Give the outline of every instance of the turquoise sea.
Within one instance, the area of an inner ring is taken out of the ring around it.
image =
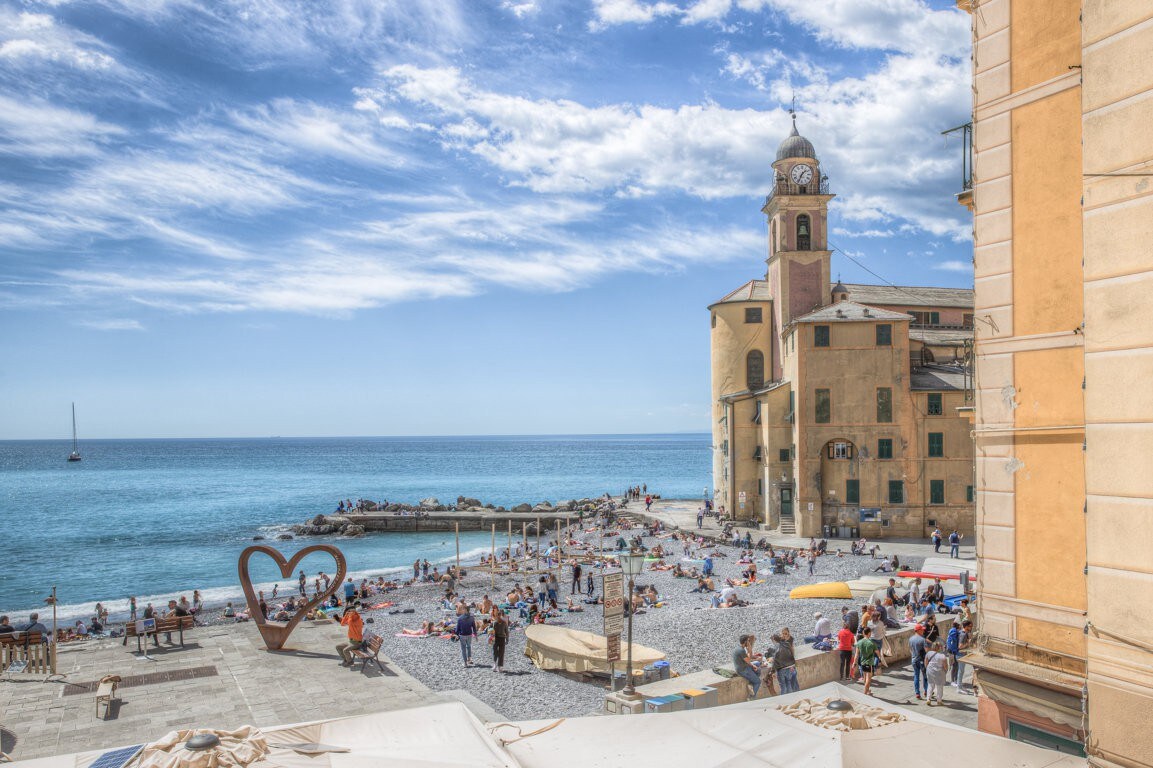
[[[430,495],[451,504],[459,494],[504,506],[620,493],[626,486],[643,483],[665,497],[699,497],[710,481],[709,435],[701,434],[587,436],[82,440],[83,462],[67,463],[68,441],[0,441],[0,512],[4,532],[6,575],[0,582],[0,612],[20,617],[37,608],[56,585],[61,618],[87,617],[98,600],[116,614],[125,611],[130,594],[155,603],[199,588],[209,605],[238,598],[236,558],[257,534],[271,538],[287,526],[335,509],[338,499],[362,498],[414,503]],[[451,534],[373,534],[363,538],[334,540],[346,554],[351,573],[384,574],[407,570],[418,556],[442,564],[455,558],[455,543]],[[490,547],[490,533],[461,534],[461,552],[471,560]],[[276,572],[266,558],[252,558],[254,580],[272,582]],[[333,571],[331,558],[311,554],[302,565],[311,574]],[[264,542],[288,553],[324,538]]]

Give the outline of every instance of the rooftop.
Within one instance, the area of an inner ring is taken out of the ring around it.
[[[844,301],[827,305],[810,313],[797,318],[793,322],[798,323],[823,322],[870,322],[879,320],[898,321],[908,321],[912,319],[910,315],[869,306],[852,301]]]
[[[771,296],[769,290],[767,281],[753,279],[728,294],[714,304],[743,302],[746,301],[771,301]]]
[[[960,366],[932,364],[913,368],[910,375],[910,390],[917,391],[962,390],[966,388],[967,371]]]
[[[910,340],[920,341],[930,346],[960,346],[974,338],[973,329],[951,328],[911,327],[909,334]]]
[[[858,284],[844,284],[853,301],[869,304],[880,305],[958,307],[971,309],[974,305],[974,289],[934,287],[878,285]]]

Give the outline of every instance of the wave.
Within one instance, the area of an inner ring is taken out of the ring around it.
[[[119,598],[57,605],[57,622],[71,624],[81,618],[87,623],[94,615],[98,602],[109,611],[109,621],[113,623],[124,623],[130,616],[127,600]],[[206,609],[221,608],[231,601],[239,607],[244,603],[243,592],[239,584],[200,589],[201,599]],[[367,569],[348,572],[347,576],[357,581],[368,578],[400,576],[407,579],[413,567],[409,565]],[[181,596],[191,599],[193,590],[182,590],[174,592],[135,596],[140,613],[150,602],[155,608],[165,609],[169,600],[179,600]],[[270,596],[274,588],[278,587],[278,596],[298,595],[298,585],[295,579],[256,583],[253,588]],[[42,607],[19,610],[5,610],[0,613],[11,616],[14,624],[18,624],[31,612],[39,612],[41,621],[45,623],[51,616],[51,607]],[[489,554],[490,546],[460,552],[461,567],[474,566],[481,556]],[[434,566],[453,564],[457,557],[453,555],[429,561]]]

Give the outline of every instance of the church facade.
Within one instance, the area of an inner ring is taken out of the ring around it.
[[[833,197],[812,143],[799,134],[794,121],[792,133],[780,144],[773,167],[773,184],[762,209],[768,224],[767,270],[763,279],[750,280],[709,307],[711,327],[713,477],[715,501],[738,519],[802,536],[861,535],[871,538],[927,536],[935,527],[972,536],[974,521],[974,459],[971,363],[973,291],[969,289],[832,283],[828,237],[828,206]]]

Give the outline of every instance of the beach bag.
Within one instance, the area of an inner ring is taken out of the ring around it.
[[[855,657],[851,664],[850,671],[850,677],[854,680],[858,680],[861,675],[859,667]]]

